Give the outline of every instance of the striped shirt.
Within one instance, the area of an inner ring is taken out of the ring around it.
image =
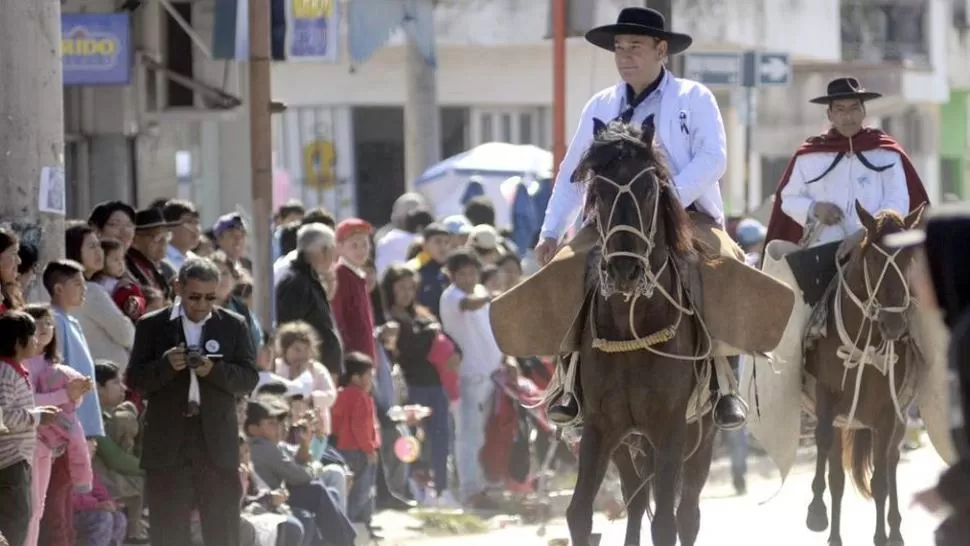
[[[9,429],[9,434],[0,435],[0,470],[22,461],[32,462],[39,416],[34,411],[35,406],[32,389],[28,381],[12,366],[4,362],[0,362],[0,406],[4,425]]]

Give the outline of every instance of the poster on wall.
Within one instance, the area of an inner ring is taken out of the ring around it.
[[[286,10],[286,25],[285,58],[289,61],[339,62],[339,54],[340,4],[339,0],[285,0]]]

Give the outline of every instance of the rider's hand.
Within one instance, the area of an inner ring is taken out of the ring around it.
[[[813,214],[823,225],[834,225],[838,224],[843,220],[844,214],[842,210],[838,206],[833,203],[827,202],[816,202],[813,207]]]
[[[551,238],[543,238],[537,245],[534,250],[535,256],[540,266],[545,266],[555,255],[558,249],[558,240]]]

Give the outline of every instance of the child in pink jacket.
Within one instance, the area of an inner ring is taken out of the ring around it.
[[[56,344],[53,316],[48,305],[30,305],[24,310],[36,320],[39,353],[25,362],[34,390],[35,403],[39,405],[51,405],[59,407],[62,411],[61,419],[55,424],[38,426],[32,471],[32,513],[26,546],[37,546],[40,522],[44,512],[46,494],[49,484],[53,459],[64,453],[69,457],[72,481],[78,491],[91,491],[93,476],[89,453],[84,433],[75,413],[84,394],[91,388],[92,382],[68,366],[61,364]]]

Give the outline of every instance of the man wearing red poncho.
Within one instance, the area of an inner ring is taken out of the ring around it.
[[[766,237],[766,244],[776,239],[813,246],[841,240],[860,231],[862,226],[856,214],[854,204],[857,199],[867,211],[893,210],[904,216],[929,200],[923,185],[904,149],[890,136],[879,130],[863,126],[868,101],[882,97],[879,93],[867,91],[856,78],[838,78],[829,83],[826,95],[814,98],[810,102],[827,106],[827,116],[833,127],[826,133],[807,139],[795,153],[778,186]]]

